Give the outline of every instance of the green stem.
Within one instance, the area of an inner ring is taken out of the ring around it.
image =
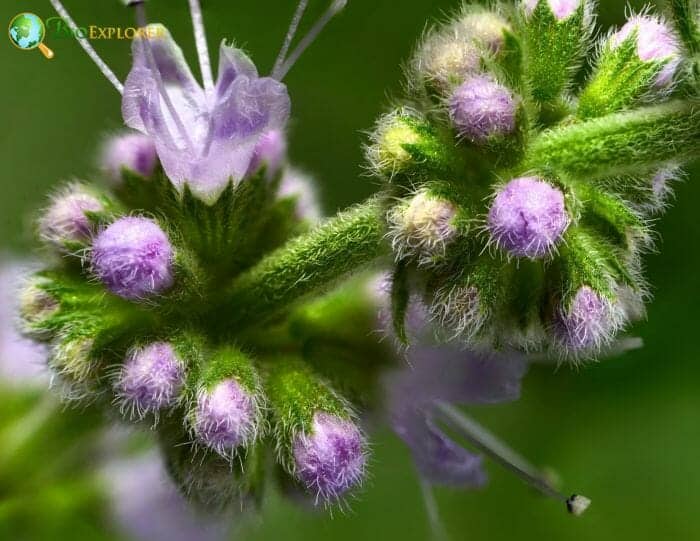
[[[698,31],[697,23],[695,19],[696,15],[693,3],[688,0],[670,0],[671,9],[676,25],[676,27],[687,49],[692,53],[697,53],[700,49],[700,34]]]
[[[331,219],[312,232],[295,239],[271,254],[237,278],[225,292],[218,319],[230,330],[236,331],[249,324],[257,324],[282,311],[296,301],[307,295],[325,290],[333,283],[352,271],[359,270],[373,261],[383,253],[384,224],[383,219],[383,207],[380,197],[375,196],[363,203]]]
[[[636,172],[643,168],[673,160],[684,162],[700,156],[700,109],[695,103],[688,101],[676,101],[664,105],[639,109],[632,112],[619,113],[545,132],[534,140],[525,160],[524,169],[545,170],[588,177],[601,177]]]

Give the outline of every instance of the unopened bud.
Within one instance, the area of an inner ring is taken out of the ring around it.
[[[104,206],[98,197],[86,188],[79,184],[71,184],[53,197],[50,205],[39,220],[39,232],[42,239],[64,252],[70,252],[77,246],[85,244],[90,238],[93,228],[87,213],[96,213],[104,211]]]
[[[423,264],[429,264],[436,257],[443,255],[447,244],[455,238],[457,231],[453,221],[457,212],[456,206],[448,200],[432,195],[426,190],[421,190],[405,204],[398,204],[391,210],[388,217],[390,228],[389,234],[396,257],[400,259],[411,257],[416,259]]]
[[[517,257],[540,258],[551,252],[560,241],[570,222],[566,209],[564,194],[558,189],[538,177],[523,177],[512,180],[499,191],[493,202],[488,215],[488,228],[494,241],[500,248]]]
[[[293,447],[296,475],[309,491],[316,492],[319,498],[325,501],[332,501],[343,495],[346,491],[360,483],[364,476],[366,457],[364,449],[365,443],[362,433],[354,422],[318,411],[314,416],[309,432],[296,435]]]
[[[477,144],[485,144],[492,138],[505,136],[515,131],[518,103],[513,93],[490,76],[486,75],[475,75],[466,79],[460,86],[456,88],[449,100],[449,112],[451,120],[461,136]]]
[[[133,351],[125,361],[117,380],[116,387],[116,393],[120,400],[122,410],[129,412],[130,416],[136,418],[141,418],[150,413],[157,413],[162,410],[173,406],[178,402],[185,377],[185,365],[176,352],[172,345],[166,342],[156,342]]]
[[[147,178],[153,174],[158,161],[155,145],[151,138],[140,133],[125,133],[109,138],[103,148],[101,166],[112,183],[116,185],[121,184],[123,171],[126,170]]]
[[[91,257],[93,272],[105,285],[112,292],[126,299],[134,300],[158,294],[171,286],[173,282],[173,264],[174,250],[165,232],[152,220],[141,217],[125,217],[117,220],[97,235],[93,243]]]

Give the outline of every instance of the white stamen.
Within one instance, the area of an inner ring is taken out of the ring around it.
[[[433,541],[449,541],[449,538],[445,530],[441,519],[440,518],[438,506],[430,484],[419,476],[419,482],[432,534]]]
[[[308,0],[300,0],[292,19],[280,51],[278,55],[271,74],[272,78],[278,79],[277,75],[285,59],[304,13],[308,4]]]
[[[568,511],[575,516],[580,516],[592,502],[584,496],[576,495],[567,497],[554,487],[546,476],[478,423],[450,404],[437,401],[435,405],[435,410],[443,421],[477,449],[518,476],[528,484],[543,494],[565,504]]]
[[[332,18],[345,8],[348,0],[334,0],[334,1],[299,43],[286,60],[276,74],[275,79],[282,81],[286,75],[304,52],[313,42],[332,19]]]
[[[203,81],[205,90],[209,91],[213,88],[214,84],[204,24],[199,0],[189,0],[189,4],[191,15],[197,52]]]
[[[183,123],[176,110],[168,93],[157,65],[149,41],[148,35],[145,35],[140,41],[145,53],[149,68],[154,75],[159,92],[180,134],[189,150],[194,152],[194,146]],[[147,19],[145,7],[143,3],[134,4],[137,23],[140,29],[147,27]]]
[[[101,58],[85,37],[81,33],[80,29],[59,0],[50,0],[53,7],[58,14],[68,25],[76,39],[84,50],[97,66],[110,83],[114,86],[119,93],[123,94],[124,88],[122,84],[111,69]]]

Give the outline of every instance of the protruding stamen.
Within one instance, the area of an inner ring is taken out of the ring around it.
[[[105,62],[101,58],[89,42],[82,34],[80,29],[59,0],[50,0],[51,3],[58,15],[64,20],[71,30],[76,39],[84,50],[97,66],[110,83],[114,86],[119,93],[123,94],[124,89],[123,85]]]
[[[280,69],[275,74],[275,78],[281,81],[308,47],[312,44],[325,27],[332,19],[336,15],[345,8],[347,4],[347,0],[334,0],[333,2],[299,43],[289,56],[284,62]]]
[[[438,506],[430,484],[419,476],[419,482],[431,530],[433,541],[448,541],[449,538],[444,528],[441,518],[440,518]]]
[[[189,4],[193,27],[196,46],[203,81],[205,90],[210,91],[214,85],[211,65],[203,19],[199,0],[189,0]]]
[[[141,44],[143,48],[149,67],[153,74],[160,94],[177,128],[177,129],[189,150],[193,152],[195,148],[183,123],[166,89],[159,69],[156,63],[150,44],[148,35],[146,33],[141,40]],[[139,28],[146,28],[148,24],[147,21],[146,9],[144,3],[140,3],[132,4],[135,10],[135,17]]]
[[[580,516],[592,502],[584,496],[574,495],[567,497],[554,487],[545,475],[475,421],[453,406],[444,402],[435,402],[435,410],[441,419],[461,436],[477,449],[515,474],[528,484],[546,496],[561,502],[565,504],[568,511],[575,516]]]
[[[292,41],[296,33],[301,20],[308,4],[308,0],[300,0],[292,19],[280,51],[273,68],[271,76],[273,78],[279,79],[278,73],[285,59]]]

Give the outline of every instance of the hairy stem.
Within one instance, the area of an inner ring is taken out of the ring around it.
[[[295,239],[271,254],[243,274],[225,291],[220,320],[228,327],[238,329],[253,321],[257,324],[279,312],[306,295],[321,291],[345,275],[370,263],[383,253],[384,225],[382,215],[382,205],[379,197],[373,197],[362,204],[340,214],[308,234]]]
[[[700,107],[691,101],[676,101],[661,106],[644,108],[630,112],[608,115],[604,117],[547,131],[534,140],[525,161],[524,169],[549,169],[558,172],[590,177],[609,176],[639,171],[641,167],[650,167],[670,160],[687,161],[700,155]]]

